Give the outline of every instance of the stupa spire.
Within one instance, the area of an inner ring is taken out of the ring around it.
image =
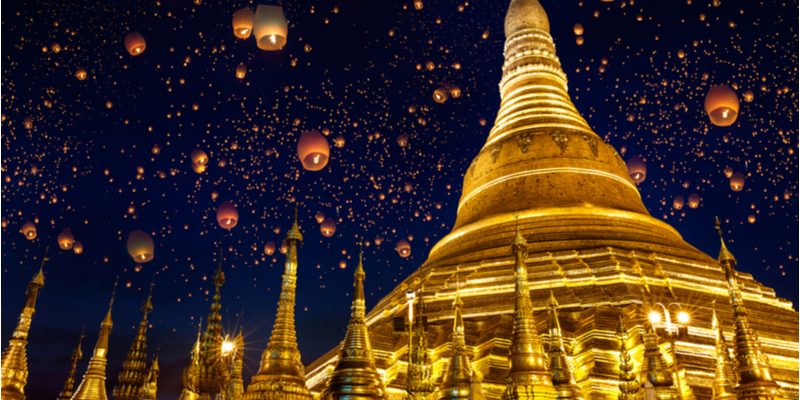
[[[138,395],[137,400],[157,400],[157,381],[160,370],[158,362],[159,349],[156,354],[152,362],[144,385],[139,391]]]
[[[429,400],[431,394],[437,390],[436,378],[433,374],[433,368],[428,351],[428,342],[426,336],[427,329],[426,324],[427,316],[426,318],[427,306],[423,297],[424,288],[420,286],[419,293],[413,314],[413,324],[409,332],[409,338],[408,345],[409,349],[407,374],[406,381],[406,390],[409,396],[409,400]]]
[[[106,374],[107,355],[109,346],[108,342],[111,331],[113,327],[113,322],[111,316],[118,280],[117,276],[112,293],[108,311],[100,327],[99,336],[86,372],[81,383],[72,398],[72,400],[107,400],[107,395],[105,386]]]
[[[200,396],[189,388],[194,378],[194,372],[196,368],[199,368],[200,358],[199,360],[201,344],[202,325],[203,320],[201,317],[198,326],[198,330],[196,342],[194,344],[190,353],[191,357],[190,365],[183,370],[182,376],[182,380],[184,387],[178,400],[196,400]]]
[[[386,398],[385,390],[381,381],[381,377],[376,368],[368,331],[365,319],[365,300],[363,283],[365,276],[363,265],[363,249],[362,249],[354,277],[354,291],[351,309],[351,315],[346,334],[339,351],[339,359],[331,375],[326,391],[326,400],[341,399],[364,400],[382,400]]]
[[[0,398],[11,400],[25,400],[24,390],[27,382],[28,374],[26,348],[28,335],[32,320],[35,315],[35,306],[39,291],[44,285],[43,264],[49,260],[46,247],[45,254],[40,269],[27,286],[27,297],[22,311],[18,319],[18,323],[7,348],[2,355],[0,378]]]
[[[539,336],[536,331],[535,322],[527,278],[527,271],[525,260],[527,253],[527,242],[521,234],[519,228],[519,223],[517,220],[516,233],[511,245],[511,251],[515,258],[514,272],[515,276],[515,303],[512,342],[510,356],[510,369],[508,373],[508,384],[501,398],[505,400],[553,400],[557,398],[557,393],[552,382],[552,374],[546,370],[547,360]]]
[[[751,326],[743,298],[738,286],[736,269],[737,262],[726,246],[722,235],[721,222],[717,217],[716,224],[721,240],[721,248],[719,262],[728,282],[730,302],[732,308],[735,327],[734,351],[737,365],[736,372],[738,379],[738,383],[735,388],[737,400],[755,400],[776,399],[781,397],[780,387],[773,379],[768,359],[762,348],[756,332]]]
[[[735,390],[736,378],[734,374],[731,357],[723,332],[722,325],[718,319],[715,308],[713,312],[712,327],[714,328],[716,336],[716,367],[714,376],[713,395],[712,400],[731,400],[736,398]]]
[[[617,330],[617,334],[620,345],[620,357],[619,374],[620,382],[619,386],[620,392],[618,396],[618,400],[634,400],[639,389],[639,383],[634,372],[634,366],[627,346],[628,336],[627,328],[625,327],[622,315],[621,314]]]
[[[453,303],[454,317],[452,339],[452,354],[450,363],[448,369],[445,374],[439,392],[439,400],[465,400],[470,398],[471,386],[472,369],[465,341],[465,327],[462,314],[463,310],[463,301],[460,295],[460,283],[458,278],[459,272],[457,268],[456,277],[456,296]]]
[[[113,390],[113,398],[116,400],[135,400],[139,397],[138,393],[145,384],[148,378],[146,360],[146,336],[148,324],[147,316],[153,309],[151,301],[155,275],[153,275],[148,296],[142,306],[143,318],[139,325],[136,335],[125,360],[123,364],[123,369],[119,374],[118,383]]]
[[[64,386],[58,397],[58,400],[70,400],[73,395],[74,381],[74,375],[77,367],[77,363],[82,357],[81,344],[82,346],[82,339],[86,336],[84,335],[85,329],[85,324],[82,331],[80,336],[78,345],[73,353],[71,357],[72,362],[69,374]]]
[[[652,327],[647,327],[643,335],[644,349],[644,357],[641,378],[642,387],[649,382],[654,388],[658,400],[679,400],[680,396],[677,390],[674,386],[674,381],[658,344],[658,338]]]
[[[551,290],[548,305],[548,325],[550,338],[549,353],[549,366],[548,370],[552,373],[552,381],[555,388],[558,393],[558,400],[583,400],[583,396],[581,388],[576,384],[572,370],[569,364],[568,358],[564,347],[563,338],[557,311],[558,303]]]
[[[244,396],[244,400],[256,400],[266,397],[291,395],[295,400],[311,400],[312,396],[306,385],[305,378],[305,371],[297,344],[294,313],[298,263],[297,252],[298,245],[302,245],[303,238],[298,225],[298,211],[296,207],[294,221],[284,241],[288,248],[285,269],[282,279],[282,286],[276,318],[269,344],[262,354],[260,369],[253,377]]]

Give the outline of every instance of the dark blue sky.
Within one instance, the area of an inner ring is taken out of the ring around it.
[[[243,323],[247,343],[245,381],[248,385],[268,340],[276,310],[284,256],[263,257],[264,244],[281,241],[290,225],[294,199],[300,204],[300,222],[307,244],[299,251],[297,334],[306,365],[337,345],[347,323],[359,235],[372,243],[364,249],[368,309],[425,261],[430,248],[453,227],[464,172],[485,141],[499,104],[505,1],[472,1],[459,13],[455,3],[429,1],[418,11],[400,1],[311,1],[283,6],[290,26],[286,49],[269,53],[257,49],[254,39],[235,40],[230,15],[247,3],[204,4],[170,0],[159,2],[16,2],[3,6],[2,195],[2,343],[6,347],[23,303],[26,284],[38,268],[46,246],[51,254],[29,341],[29,399],[52,399],[61,390],[82,325],[88,326],[78,378],[84,373],[116,276],[121,280],[114,307],[107,380],[110,394],[138,324],[151,277],[156,273],[148,348],[161,347],[160,398],[177,398],[199,318],[207,316],[220,247],[224,249],[223,324],[230,333]],[[723,218],[739,268],[797,305],[797,3],[725,1],[719,6],[638,0],[634,4],[543,0],[574,103],[598,134],[628,157],[639,155],[648,161],[648,176],[640,188],[649,212],[676,227],[688,242],[714,257],[719,250],[713,217]],[[738,95],[753,89],[756,101],[741,104],[739,119],[730,129],[710,126],[702,101],[710,85],[736,84]],[[346,139],[344,148],[332,147],[329,165],[321,172],[303,172],[295,153],[300,132],[325,128]],[[156,257],[137,271],[124,246],[128,233],[139,228],[153,235]],[[241,219],[230,233],[217,227],[214,210],[224,199],[235,202]],[[464,95],[439,106],[431,95],[445,80],[460,86]],[[83,255],[57,249],[56,236],[68,227],[85,248]],[[126,53],[121,40],[134,29],[148,41],[144,54],[134,57]],[[317,211],[340,220],[334,238],[324,238],[313,218]],[[750,175],[743,192],[732,192],[722,170],[727,166]],[[189,156],[195,148],[203,148],[212,159],[204,175],[191,172]],[[703,198],[698,209],[671,210],[672,199],[696,193]],[[18,231],[22,224],[38,216],[37,239],[29,242]],[[396,241],[411,236],[412,255],[404,260],[393,249]],[[576,45],[573,24],[583,24],[585,44]],[[245,79],[237,80],[233,71],[241,62],[249,66]],[[72,75],[80,65],[90,76],[81,82]],[[429,60],[437,65],[433,72],[415,68]],[[57,41],[62,52],[41,51]],[[401,133],[409,138],[405,148],[395,142]],[[25,117],[33,118],[33,130],[23,128]],[[150,152],[156,142],[163,146],[160,155]]]

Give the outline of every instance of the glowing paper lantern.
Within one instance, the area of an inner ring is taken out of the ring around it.
[[[61,48],[59,44],[54,42],[54,43],[51,44],[51,50],[55,53],[57,54],[58,53],[61,51]]]
[[[236,69],[236,77],[239,79],[244,79],[247,71],[247,68],[245,64],[240,64]]]
[[[286,44],[288,31],[288,26],[281,6],[272,6],[258,5],[253,21],[253,33],[256,38],[258,47],[263,50],[270,51],[279,50]]]
[[[85,80],[87,77],[87,73],[85,69],[81,67],[76,68],[75,77],[81,81]]]
[[[334,139],[334,145],[338,148],[343,148],[345,144],[345,138],[342,136],[338,136],[338,137]]]
[[[397,142],[401,147],[405,147],[407,145],[408,141],[407,135],[403,134],[402,134],[398,136],[397,141]]]
[[[584,30],[583,26],[579,23],[578,23],[576,24],[575,24],[573,29],[574,33],[576,36],[580,36],[583,35],[584,31]]]
[[[637,184],[644,182],[646,178],[647,168],[645,163],[639,156],[634,156],[629,159],[627,164],[630,176],[633,181]]]
[[[237,38],[244,39],[249,38],[252,32],[254,21],[254,12],[248,7],[246,7],[233,13],[233,21],[232,23],[234,34]]]
[[[582,36],[577,36],[576,39],[576,44],[579,45],[583,45],[584,43],[584,37]]]
[[[748,222],[752,224],[755,223],[756,220],[756,216],[752,214],[748,216]]]
[[[416,10],[420,10],[423,9],[424,6],[422,0],[414,0],[414,6]]]
[[[286,254],[288,250],[288,244],[287,246],[286,242],[283,242],[280,248],[280,253],[282,254]]]
[[[276,247],[275,243],[272,241],[271,241],[265,244],[264,251],[266,255],[270,256],[274,254]]]
[[[145,39],[137,32],[135,31],[130,33],[125,37],[124,42],[126,49],[132,56],[136,56],[140,54],[145,50],[146,46]]]
[[[321,224],[325,219],[325,217],[323,213],[322,212],[318,212],[315,216],[316,221]]]
[[[723,172],[727,178],[731,178],[733,174],[733,169],[729,166],[725,168]]]
[[[449,89],[449,91],[450,95],[454,98],[458,98],[461,96],[461,92],[460,88],[456,85],[451,85]]]
[[[304,168],[309,171],[318,171],[324,168],[327,164],[330,152],[330,147],[324,136],[317,130],[302,133],[298,142],[297,148],[298,156]]]
[[[80,241],[76,241],[73,246],[73,250],[75,254],[82,254],[83,250],[83,247],[81,242]]]
[[[689,197],[689,207],[693,209],[699,208],[698,207],[700,202],[700,196],[697,194],[691,194]]]
[[[200,165],[205,165],[208,161],[209,159],[205,152],[200,149],[197,149],[192,152],[191,157],[193,163]]]
[[[130,232],[127,242],[127,249],[129,254],[136,263],[143,263],[151,261],[154,257],[154,244],[152,239],[149,234],[141,230]]]
[[[440,87],[434,91],[433,97],[435,102],[440,104],[445,102],[449,99],[449,95],[445,89],[446,88]]]
[[[191,167],[193,170],[195,172],[199,174],[203,173],[206,169],[206,165],[201,164],[191,163]]]
[[[320,227],[320,230],[324,237],[331,237],[335,234],[336,230],[336,223],[334,219],[330,218],[326,218],[322,223]]]
[[[745,183],[745,178],[743,174],[739,172],[738,172],[734,174],[733,174],[730,179],[730,186],[733,191],[737,192],[742,191]]]
[[[339,265],[340,269],[346,269],[346,267],[347,265],[345,260],[341,260],[343,261],[340,261]]]
[[[722,127],[730,126],[736,121],[739,110],[739,100],[737,95],[731,88],[726,85],[719,85],[711,88],[707,94],[705,100],[705,110],[708,114],[712,124]]]
[[[59,246],[62,250],[71,250],[75,241],[72,233],[67,227],[57,238]]]
[[[407,240],[403,239],[401,239],[401,240],[397,242],[395,249],[401,257],[405,258],[409,256],[410,255],[410,251],[411,249],[410,244]]]
[[[236,226],[239,217],[238,212],[235,206],[229,201],[224,201],[218,208],[216,217],[219,224],[222,228],[229,230]]]
[[[684,207],[685,203],[683,196],[676,196],[673,202],[673,205],[674,209],[679,210],[680,210]]]
[[[744,100],[749,103],[750,101],[751,103],[754,99],[754,94],[751,90],[747,90],[744,94]]]
[[[31,221],[27,221],[22,227],[20,231],[28,240],[32,240],[36,238],[37,236],[36,226]]]

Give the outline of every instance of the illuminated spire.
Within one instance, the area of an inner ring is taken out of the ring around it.
[[[628,334],[621,314],[617,329],[617,333],[620,345],[620,357],[619,374],[620,382],[619,386],[620,392],[618,396],[618,400],[634,400],[639,388],[639,383],[636,378],[634,371],[634,366],[627,346]]]
[[[377,371],[365,319],[365,299],[363,282],[365,278],[363,266],[363,249],[362,249],[354,277],[354,291],[351,309],[351,316],[345,337],[339,349],[339,358],[328,382],[327,391],[328,399],[373,400],[386,398],[385,392],[380,375]]]
[[[147,379],[146,350],[146,335],[148,324],[147,316],[153,309],[151,301],[154,282],[151,282],[148,296],[141,309],[143,313],[143,318],[140,324],[125,361],[123,364],[123,369],[119,374],[118,383],[113,390],[113,398],[116,400],[135,400],[139,397],[138,393],[144,385]],[[154,281],[155,275],[152,276]]]
[[[182,380],[184,387],[178,400],[195,400],[199,398],[199,394],[192,391],[189,387],[195,379],[195,371],[199,368],[200,358],[199,360],[201,344],[202,324],[203,320],[201,317],[198,326],[198,330],[196,342],[194,344],[190,353],[191,357],[190,365],[183,370],[182,376]]]
[[[44,285],[43,264],[49,260],[46,247],[44,258],[39,270],[28,285],[27,296],[23,309],[18,319],[18,323],[8,347],[2,355],[0,379],[0,396],[5,400],[25,400],[24,390],[27,382],[28,371],[26,351],[27,339],[32,320],[35,315],[35,306],[39,291]]]
[[[746,308],[736,278],[736,261],[732,254],[728,251],[722,236],[721,222],[717,219],[716,224],[722,243],[719,261],[720,266],[725,274],[729,287],[730,303],[732,307],[735,327],[734,350],[737,365],[736,372],[738,376],[738,383],[735,388],[737,400],[764,400],[781,398],[780,386],[773,380],[768,358],[762,349],[756,331],[751,328]]]
[[[297,344],[294,313],[298,263],[297,258],[297,246],[302,244],[303,238],[298,226],[297,217],[298,211],[295,207],[295,215],[293,224],[284,241],[288,248],[285,269],[282,279],[282,286],[276,318],[269,344],[262,354],[260,369],[253,377],[243,398],[245,400],[254,400],[291,395],[294,400],[311,400],[312,396],[306,385],[305,378],[305,371]]]
[[[457,269],[456,289],[456,297],[453,303],[454,317],[452,339],[452,354],[450,363],[448,369],[445,374],[439,392],[439,400],[465,400],[470,398],[472,369],[465,342],[465,327],[462,315],[463,302],[460,296],[460,290]]]
[[[82,339],[86,336],[84,335],[85,329],[85,324],[80,336],[78,345],[71,357],[72,361],[71,368],[63,389],[59,395],[57,400],[70,400],[73,395],[74,381],[74,374],[76,370],[77,363],[82,357],[82,353],[81,349]]]
[[[107,400],[107,396],[105,384],[106,376],[107,353],[109,348],[108,341],[113,325],[111,314],[118,281],[118,276],[112,294],[107,314],[101,324],[98,340],[91,358],[86,372],[81,383],[72,398],[72,400]]]
[[[658,344],[658,338],[652,327],[647,327],[643,336],[644,348],[644,356],[641,381],[643,386],[648,382],[654,387],[658,400],[679,400],[680,396],[674,385],[673,377],[668,368]]]
[[[553,384],[557,391],[559,400],[583,400],[583,396],[581,388],[576,384],[563,343],[563,339],[557,311],[558,303],[551,290],[548,304],[549,308],[548,313],[548,325],[550,338],[549,357],[549,366],[548,370],[552,373],[552,378]]]
[[[139,391],[137,400],[157,400],[157,380],[160,373],[160,369],[158,363],[158,351],[155,357],[151,364],[147,377],[146,381],[142,388]]]
[[[409,400],[429,400],[431,394],[437,390],[436,378],[433,374],[433,368],[428,351],[428,342],[426,336],[426,316],[427,306],[422,295],[424,288],[420,287],[414,311],[413,329],[410,334],[409,343],[408,366],[406,380],[406,390],[409,396]]]
[[[712,324],[716,334],[716,367],[714,377],[713,396],[712,400],[731,400],[736,397],[735,390],[736,378],[733,371],[732,362],[721,324],[716,315],[716,310],[714,310]]]
[[[515,257],[515,305],[510,362],[511,366],[508,375],[508,384],[501,398],[505,400],[553,400],[557,398],[557,393],[552,382],[552,374],[546,370],[547,359],[544,353],[540,339],[536,331],[535,323],[527,278],[527,269],[525,263],[525,259],[527,255],[527,243],[520,233],[517,221],[517,231],[511,246],[511,250]]]
[[[244,341],[242,333],[242,327],[241,327],[237,336],[234,340],[235,353],[233,358],[233,362],[231,372],[231,377],[228,392],[229,390],[229,398],[226,400],[241,400],[244,393],[244,388],[242,375],[243,363],[243,357]]]

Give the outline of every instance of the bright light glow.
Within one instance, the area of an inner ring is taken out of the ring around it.
[[[230,353],[234,348],[234,343],[226,339],[222,344],[221,348],[223,355],[226,355]]]
[[[723,112],[722,116],[723,118],[727,118],[730,110],[727,110],[727,109]]]
[[[275,35],[274,34],[269,37],[270,43],[274,45],[275,44],[277,43],[277,39]]]
[[[684,324],[688,324],[690,320],[690,317],[687,312],[681,311],[678,314],[678,319],[679,323]]]
[[[652,311],[649,315],[649,319],[652,324],[656,324],[660,323],[662,319],[660,313],[656,311]]]

